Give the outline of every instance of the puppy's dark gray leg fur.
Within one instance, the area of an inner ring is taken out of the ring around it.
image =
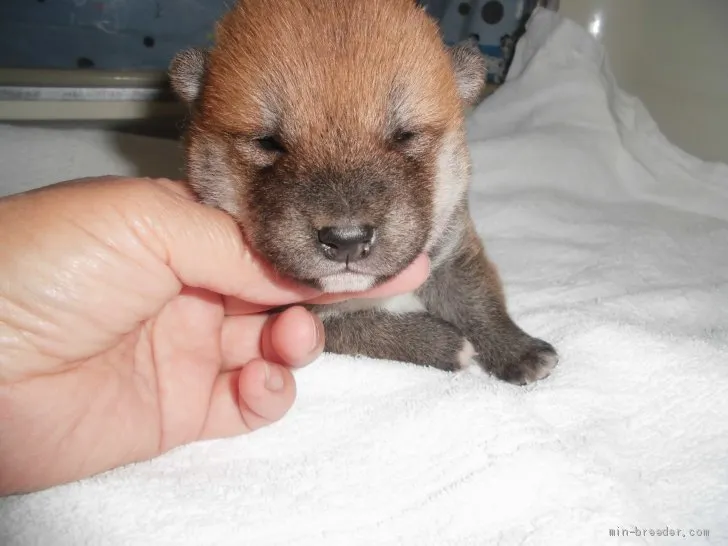
[[[452,371],[464,368],[472,358],[487,372],[502,380],[521,385],[547,377],[559,360],[551,344],[527,334],[513,321],[508,313],[498,273],[487,257],[483,246],[469,218],[462,216],[459,220],[465,229],[455,231],[457,240],[443,255],[435,249],[433,257],[436,264],[427,281],[414,295],[426,311],[416,311],[402,314],[375,307],[371,309],[349,312],[338,312],[335,305],[322,315],[326,331],[326,351],[341,354],[357,354],[375,358],[404,361]]]
[[[550,344],[527,334],[515,324],[508,314],[498,274],[494,266],[487,258],[482,244],[470,220],[463,220],[467,228],[463,234],[464,240],[450,256],[432,272],[430,278],[418,291],[417,295],[429,312],[455,326],[474,346],[476,353],[475,359],[485,371],[503,380],[517,384],[525,384],[547,377],[558,361],[557,353]]]
[[[326,336],[325,350],[332,353],[365,355],[369,357],[400,361],[429,366],[448,371],[460,369],[473,355],[472,347],[451,324],[426,312],[415,312],[404,314],[396,314],[386,311],[372,309],[323,317]]]

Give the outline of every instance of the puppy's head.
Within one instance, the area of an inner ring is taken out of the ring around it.
[[[178,95],[193,107],[187,138],[187,169],[190,183],[204,202],[225,210],[238,220],[249,243],[280,272],[328,291],[365,290],[398,273],[441,237],[466,190],[470,164],[463,131],[463,107],[477,100],[485,80],[485,67],[476,45],[464,44],[448,49],[443,43],[436,23],[412,0],[245,0],[238,3],[218,24],[215,46],[209,51],[187,50],[177,54],[170,69],[172,84]]]

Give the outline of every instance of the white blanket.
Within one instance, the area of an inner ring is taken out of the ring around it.
[[[583,29],[550,12],[538,10],[520,44],[507,84],[478,108],[469,122],[475,169],[471,208],[494,261],[500,266],[513,315],[528,332],[553,342],[563,357],[551,378],[523,389],[475,374],[452,375],[412,365],[326,355],[297,375],[300,396],[284,420],[249,436],[182,447],[154,461],[123,468],[88,480],[0,503],[0,545],[239,545],[586,546],[620,544],[728,544],[728,165],[705,163],[678,150],[664,139],[642,105],[617,87],[600,48]],[[178,145],[154,140],[81,131],[63,132],[3,128],[0,132],[0,163],[5,193],[74,176],[134,172],[141,157],[141,174],[177,174]]]

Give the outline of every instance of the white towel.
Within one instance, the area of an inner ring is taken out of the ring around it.
[[[475,374],[452,375],[401,363],[328,356],[296,374],[300,390],[295,406],[281,422],[246,437],[188,445],[151,462],[126,467],[77,483],[0,503],[0,545],[238,545],[589,546],[619,544],[728,544],[728,167],[692,158],[667,142],[641,104],[617,88],[600,46],[581,28],[555,14],[538,9],[517,52],[508,83],[480,106],[469,123],[475,170],[471,209],[494,260],[500,267],[514,318],[530,333],[555,343],[563,358],[551,378],[523,389]],[[3,179],[17,185],[49,183],[61,177],[133,170],[107,136],[92,132],[63,133],[4,128],[0,134]],[[177,152],[175,145],[132,137],[112,138],[148,151],[147,159]]]

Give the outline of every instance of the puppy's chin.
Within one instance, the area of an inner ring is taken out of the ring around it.
[[[383,282],[384,278],[377,276],[347,271],[337,273],[319,278],[314,281],[318,288],[327,293],[363,292],[370,289]]]

